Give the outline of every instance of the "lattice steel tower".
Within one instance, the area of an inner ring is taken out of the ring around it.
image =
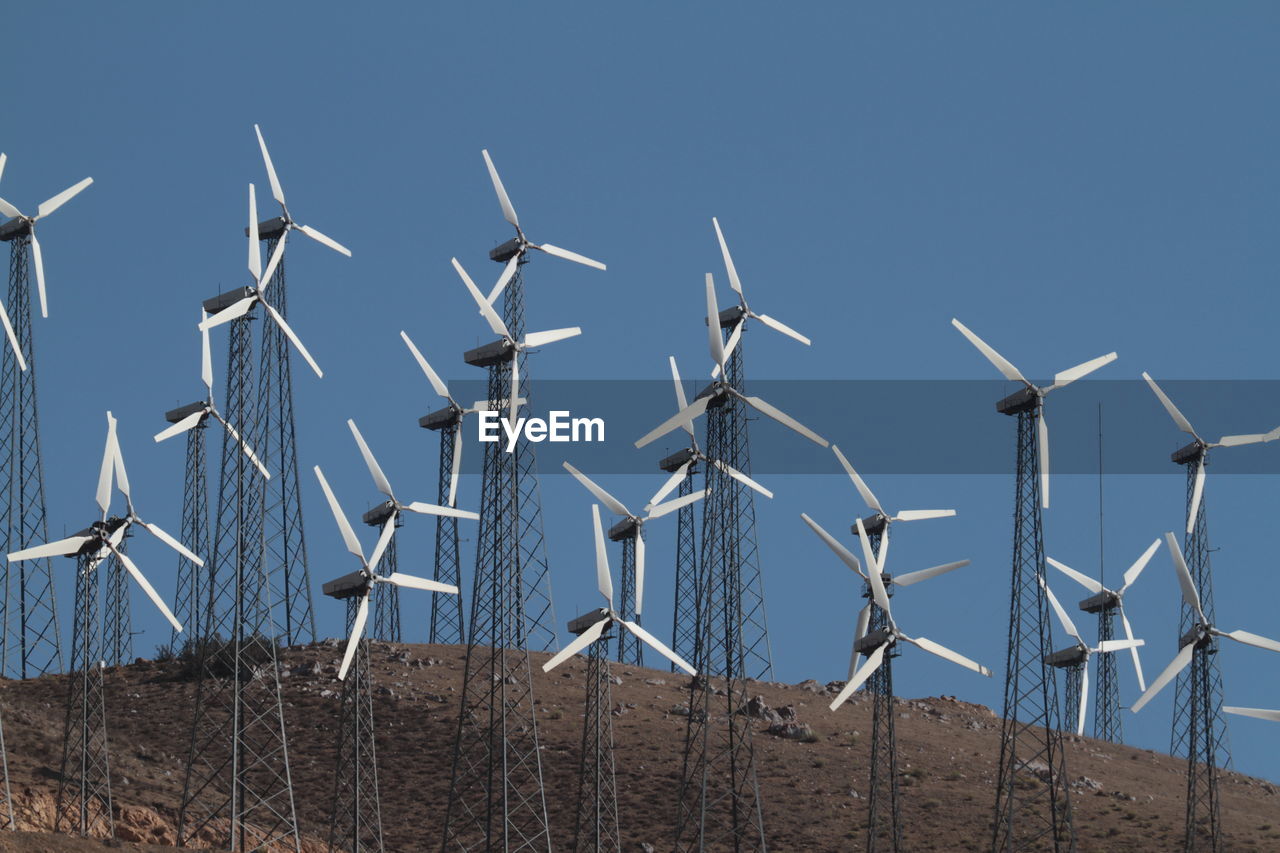
[[[367,633],[367,638],[394,643],[402,642],[401,619],[399,587],[393,584],[384,584],[375,599],[372,630]],[[397,530],[403,525],[403,520],[392,504],[384,503],[362,514],[362,521],[380,532],[386,522],[394,516],[394,525]],[[392,535],[374,568],[377,575],[386,577],[398,571],[397,537]],[[348,612],[348,633],[355,614]],[[353,608],[349,601],[349,611]]]
[[[133,652],[129,578],[119,558],[112,553],[106,559],[100,571],[106,572],[106,585],[104,623],[104,632],[101,661],[109,666],[117,666],[132,662]],[[120,552],[127,553],[127,537],[117,546]]]
[[[672,648],[684,660],[694,661],[698,657],[696,648],[700,621],[698,607],[699,580],[695,507],[690,503],[677,511],[674,613],[673,617]],[[690,448],[665,457],[659,464],[660,469],[672,474],[694,458],[694,450]],[[683,498],[692,494],[695,478],[699,472],[696,461],[686,469],[686,474],[677,491],[677,496]],[[676,672],[679,668],[672,662],[671,671]]]
[[[442,842],[444,850],[551,850],[528,649],[549,649],[556,643],[534,456],[530,445],[522,439],[510,454],[498,443],[486,444],[483,467],[480,516],[463,689],[453,756],[450,795]],[[470,364],[488,368],[487,400],[505,404],[512,394],[529,399],[528,376],[521,352],[509,350],[505,340],[467,352],[464,359]],[[504,293],[504,320],[512,338],[519,341],[524,332],[521,258]],[[513,240],[490,253],[495,260],[506,261],[519,255]],[[512,388],[512,366],[519,358],[519,388]]]
[[[91,553],[76,556],[76,619],[73,625],[72,673],[69,682],[66,722],[55,829],[60,830],[65,815],[73,830],[83,836],[115,837],[112,807],[102,664],[101,627],[99,611],[99,559]],[[104,533],[111,534],[124,524],[124,519],[112,518],[103,523]]]
[[[577,853],[621,851],[616,785],[612,719],[611,682],[608,645],[611,627],[587,648],[584,715],[573,850]],[[570,632],[579,635],[593,624],[608,616],[597,609],[569,623]],[[619,635],[630,633],[618,630]]]
[[[1054,670],[1045,660],[1053,650],[1047,600],[1041,582],[1045,569],[1037,421],[1042,417],[1041,396],[1025,388],[997,403],[997,411],[1017,418],[1017,464],[1009,635],[993,845],[993,850],[1076,849]],[[1046,780],[1030,768],[1037,763],[1045,767]]]
[[[349,853],[381,853],[384,849],[379,799],[369,646],[370,639],[361,639],[351,666],[343,680],[337,737],[337,759],[329,838],[329,850]],[[367,581],[362,573],[355,573],[324,584],[324,594],[346,601],[346,633],[351,633],[357,609]],[[393,584],[383,584],[378,592],[379,601],[396,588]],[[388,547],[395,547],[393,536]]]
[[[184,472],[183,505],[181,524],[181,538],[196,554],[211,555],[208,482],[207,473],[207,416],[187,432]],[[205,638],[211,620],[207,567],[199,567],[180,553],[176,576],[175,614],[185,628],[188,637],[198,641]],[[165,416],[169,423],[176,424],[192,414],[204,410],[205,403],[199,402],[167,412]],[[177,652],[178,637],[176,631],[172,634],[171,644]]]
[[[461,474],[455,470],[455,455],[464,439],[461,433],[465,411],[460,411],[452,405],[419,418],[420,427],[439,432],[439,456],[437,501],[439,505],[451,506],[456,498],[455,477]],[[437,516],[434,555],[434,580],[461,587],[460,573],[458,519],[450,516]],[[430,622],[428,643],[461,644],[466,640],[463,612],[463,595],[453,596],[432,596]]]
[[[0,241],[10,243],[9,285],[6,302],[21,358],[9,344],[1,344],[0,365],[0,486],[4,487],[3,526],[0,530],[0,553],[9,553],[48,540],[37,399],[35,349],[31,319],[28,249],[32,246],[31,222],[17,217],[0,226]],[[0,637],[3,672],[10,677],[29,678],[62,670],[62,658],[51,560],[41,560],[7,565],[4,577],[3,633]]]
[[[263,480],[234,439],[224,432],[213,548],[208,564],[211,621],[208,628],[209,643],[202,644],[190,753],[179,819],[178,840],[182,845],[211,835],[236,852],[274,845],[300,847],[279,684],[276,623],[271,618],[270,584],[263,558]],[[224,415],[254,447],[262,446],[257,416],[253,337],[254,311],[230,322]],[[250,288],[241,288],[205,302],[211,315],[243,298]]]

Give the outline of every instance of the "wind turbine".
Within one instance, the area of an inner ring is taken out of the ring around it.
[[[1123,596],[1128,589],[1138,578],[1162,542],[1158,537],[1146,550],[1123,574],[1124,584],[1117,590],[1109,589],[1090,577],[1050,557],[1045,557],[1048,563],[1095,595],[1105,597],[1102,607],[1115,607],[1120,614],[1127,641],[1135,641],[1132,629],[1123,607]],[[1146,690],[1146,684],[1136,645],[1130,647],[1135,671],[1141,692]],[[1068,629],[1069,633],[1075,634],[1074,630]],[[1047,585],[1044,590],[1049,591]]]
[[[719,311],[715,295],[713,277],[709,272],[706,276],[707,319],[709,347],[713,362],[721,368],[721,378],[716,380],[690,404],[636,442],[635,447],[641,448],[671,431],[690,423],[705,412],[713,402],[718,405],[727,397],[735,397],[761,413],[777,421],[823,447],[827,447],[829,442],[780,410],[758,397],[743,394],[731,386],[723,376],[726,360],[726,355],[718,321]]]
[[[767,326],[807,346],[811,345],[811,340],[785,324],[768,315],[758,314],[752,311],[747,303],[740,279],[717,219],[713,216],[712,220],[725,265],[730,285],[738,296],[740,317],[734,325],[724,349],[726,359],[732,354],[739,342],[747,318],[757,319]],[[717,363],[713,368],[711,376],[715,378],[721,374],[721,365]]]
[[[1011,402],[1013,396],[1024,397],[1028,395],[1035,398],[1034,404],[1038,411],[1037,425],[1042,501],[1042,508],[1049,508],[1049,461],[1048,430],[1044,408],[1044,398],[1053,390],[1064,387],[1117,359],[1115,351],[1055,374],[1052,385],[1040,387],[1027,380],[1019,370],[958,320],[953,318],[952,325],[964,335],[1008,380],[1020,382],[1025,386],[1025,390],[1005,399]]]
[[[179,434],[187,432],[202,422],[207,416],[211,416],[221,424],[239,445],[246,456],[261,473],[264,479],[270,479],[271,475],[248,443],[215,406],[212,385],[213,379],[208,328],[200,327],[202,342],[202,380],[206,386],[207,392],[206,401],[202,404],[195,404],[194,410],[188,415],[154,436],[154,441],[158,443]],[[207,313],[202,310],[202,322],[208,318]]]
[[[352,255],[351,251],[341,244],[310,226],[300,225],[293,220],[286,204],[284,194],[260,128],[256,123],[254,126],[271,187],[273,196],[282,209],[282,230],[277,244],[273,252],[264,275],[258,276],[262,280],[270,280],[283,255],[287,236],[290,230],[297,230],[314,240],[348,257]]]
[[[502,339],[500,345],[510,353],[511,371],[509,410],[510,423],[514,429],[520,402],[518,395],[519,383],[519,354],[530,349],[580,335],[582,330],[578,327],[570,327],[546,331],[526,333],[523,339],[518,341],[514,338],[501,318],[481,293],[457,259],[453,257],[452,264],[479,307],[479,312],[494,333]]]
[[[94,182],[92,177],[87,177],[38,205],[36,214],[32,216],[25,215],[17,207],[0,197],[0,214],[21,221],[21,227],[25,227],[30,240],[36,275],[42,317],[48,317],[46,289],[41,247],[36,235],[36,224],[38,220],[51,214]],[[12,331],[8,329],[7,317],[5,323],[12,344],[17,352],[17,343]],[[0,174],[3,170],[3,162],[0,162]],[[22,357],[19,353],[18,359],[22,362]]]
[[[870,569],[866,575],[872,589],[873,603],[883,611],[887,625],[885,630],[854,640],[860,652],[870,648],[865,662],[857,670],[829,706],[834,711],[848,699],[882,664],[886,653],[900,642],[904,642],[990,678],[991,672],[988,668],[925,637],[910,637],[899,629],[892,615],[889,599],[882,578],[883,566],[876,558],[861,519],[857,519],[856,524],[866,564]],[[913,583],[964,565],[969,561],[963,561],[958,564],[927,569],[894,579],[895,584]],[[870,604],[862,609],[869,614]],[[860,614],[859,625],[864,622]],[[815,531],[819,529],[810,521]]]
[[[1084,641],[1075,625],[1046,582],[1043,576],[1039,576],[1039,581],[1062,625],[1066,631],[1076,642],[1072,648],[1053,653],[1051,663],[1076,669],[1079,675],[1079,699],[1076,732],[1077,736],[1083,736],[1086,717],[1089,688],[1088,666],[1092,655],[1096,653],[1109,653],[1130,648],[1134,652],[1136,661],[1136,649],[1146,643],[1142,639],[1110,640],[1102,641],[1095,648]]]
[[[625,538],[634,540],[635,556],[635,616],[640,617],[644,588],[645,546],[643,530],[646,522],[666,515],[705,497],[707,493],[706,489],[665,502],[662,501],[679,485],[686,473],[682,470],[673,473],[652,497],[639,514],[633,512],[612,495],[572,465],[565,460],[562,466],[593,495],[623,520],[610,531],[611,538],[620,539]],[[624,610],[628,603],[624,600],[623,604]]]
[[[361,562],[360,572],[363,576],[361,598],[338,674],[340,680],[345,678],[362,636],[368,615],[369,599],[375,587],[381,583],[389,583],[398,587],[419,589],[427,591],[457,594],[459,589],[455,586],[397,572],[384,577],[377,574],[376,567],[395,530],[394,518],[388,519],[370,558],[366,558],[358,540],[321,470],[317,464],[314,469],[348,550]]]
[[[598,590],[605,600],[608,607],[597,610],[601,618],[558,653],[542,665],[543,672],[548,672],[598,640],[608,628],[618,625],[623,627],[690,675],[696,675],[695,668],[636,623],[623,619],[614,609],[612,584],[598,505],[592,504]],[[638,590],[637,597],[637,613],[642,604]]]
[[[1192,533],[1202,500],[1206,473],[1205,460],[1207,450],[1216,447],[1226,447],[1267,442],[1280,438],[1280,426],[1267,433],[1223,436],[1216,442],[1206,442],[1196,432],[1189,421],[1180,411],[1145,370],[1141,375],[1155,394],[1180,430],[1192,436],[1194,440],[1191,448],[1185,448],[1177,452],[1174,458],[1184,456],[1188,449],[1193,450],[1198,457],[1192,500],[1189,508],[1186,530],[1188,534]]]
[[[116,556],[134,580],[178,632],[184,629],[166,604],[129,556],[118,548],[132,525],[140,526],[198,566],[204,566],[203,560],[155,524],[143,520],[137,513],[132,503],[129,484],[116,433],[117,420],[107,411],[108,434],[99,476],[96,498],[102,517],[88,528],[73,536],[8,554],[10,562],[60,556],[88,556],[90,571],[110,554]],[[122,517],[108,517],[113,480],[113,474],[116,487],[126,499],[126,514]]]
[[[535,249],[544,253],[601,270],[606,270],[606,265],[579,254],[548,243],[536,244],[528,240],[521,227],[513,206],[489,154],[486,148],[482,153],[505,219],[516,229],[518,250],[509,258],[499,279],[487,298],[487,303],[492,305],[503,291],[513,276],[521,260],[529,249]]]
[[[353,419],[348,419],[347,423],[376,486],[388,499],[392,512],[385,522],[376,553],[379,557],[386,544],[381,540],[389,540],[395,529],[396,517],[403,511],[409,511],[417,514],[453,517],[474,520],[479,520],[479,514],[471,511],[461,510],[451,506],[443,506],[422,502],[401,503],[394,494],[391,486],[382,469],[369,448]],[[378,560],[374,559],[371,563],[376,566]]]
[[[1195,583],[1191,576],[1181,550],[1171,531],[1164,535],[1173,561],[1184,601],[1194,612],[1196,621],[1191,630],[1180,639],[1180,648],[1173,660],[1132,706],[1132,711],[1138,712],[1175,677],[1191,663],[1194,654],[1210,645],[1214,638],[1225,637],[1241,643],[1280,653],[1280,642],[1242,630],[1224,632],[1211,623],[1204,613]]]
[[[449,402],[446,410],[427,416],[434,419],[441,414],[451,414],[451,422],[460,422],[469,414],[498,409],[506,405],[506,401],[475,401],[468,407],[464,407],[453,398],[444,382],[428,362],[406,332],[401,331],[401,337],[437,394]],[[452,461],[450,482],[447,502],[449,506],[456,506],[456,494],[460,473],[463,441],[455,439]],[[516,401],[517,406],[522,405],[528,401],[519,397]]]
[[[241,297],[213,315],[203,320],[198,326],[202,331],[245,316],[256,304],[261,304],[268,315],[278,326],[319,377],[323,377],[323,372],[281,314],[265,299],[265,289],[270,283],[270,275],[275,269],[270,266],[264,276],[261,264],[255,186],[251,183],[249,187],[249,234],[248,267],[254,282],[252,286],[243,288]],[[283,236],[277,247],[277,255],[283,244]]]

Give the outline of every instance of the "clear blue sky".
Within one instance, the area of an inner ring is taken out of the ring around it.
[[[476,378],[458,355],[489,336],[447,262],[457,254],[483,282],[497,275],[483,253],[508,236],[479,154],[491,149],[529,234],[607,261],[607,274],[537,256],[528,269],[531,329],[580,324],[585,335],[540,353],[533,370],[544,378],[661,379],[670,353],[703,370],[702,273],[722,271],[709,217],[720,216],[753,304],[814,338],[810,349],[758,328],[750,334],[755,378],[993,378],[994,372],[947,323],[958,315],[1032,376],[1043,376],[1115,348],[1121,359],[1099,378],[1273,378],[1280,177],[1275,6],[1233,3],[1228,13],[1147,3],[1034,4],[764,5],[441,4],[260,6],[22,4],[6,12],[4,47],[12,84],[0,145],[10,155],[0,194],[25,209],[89,174],[97,183],[42,225],[52,316],[36,323],[51,535],[80,528],[93,517],[92,493],[107,407],[118,416],[139,510],[173,532],[179,528],[182,441],[152,445],[165,409],[198,396],[198,300],[243,283],[245,184],[256,181],[266,216],[269,196],[251,125],[261,122],[295,215],[352,247],[350,261],[299,237],[289,249],[292,323],[326,371],[325,379],[294,371],[303,470],[320,461],[352,515],[376,497],[343,422],[354,415],[402,494],[433,498],[435,445],[414,420],[437,403],[396,336],[405,327],[449,378]],[[1011,477],[879,477],[872,483],[888,507],[956,507],[960,518],[897,528],[890,570],[971,557],[973,567],[903,592],[896,601],[900,623],[1002,670],[1008,591]],[[780,679],[841,678],[857,605],[857,584],[797,519],[802,510],[836,530],[863,508],[832,462],[832,476],[771,477],[778,498],[759,509],[774,652]],[[1277,503],[1275,476],[1211,477],[1209,499],[1220,625],[1278,636],[1272,519]],[[1113,577],[1156,536],[1181,524],[1182,472],[1108,479],[1107,564]],[[566,476],[543,481],[559,619],[593,604],[587,497]],[[1087,572],[1097,570],[1096,480],[1060,476],[1046,523],[1050,553]],[[1130,596],[1130,613],[1152,675],[1174,654],[1177,584],[1162,554]],[[952,694],[998,707],[1002,686],[909,649],[894,672],[902,695]],[[1234,644],[1221,655],[1228,704],[1280,707],[1280,657]],[[352,567],[309,473],[304,482],[312,574],[317,583]],[[1280,727],[1231,721],[1238,768],[1276,778]],[[670,529],[652,527],[647,625],[665,636],[670,620]],[[1123,722],[1130,743],[1167,749],[1171,691]],[[172,594],[173,554],[139,538],[132,552],[160,589]],[[402,569],[428,572],[431,523],[404,529]],[[1207,435],[1270,429],[1220,410],[1186,412]],[[160,618],[136,595],[139,653],[168,638]],[[830,423],[814,424],[858,460],[874,452],[874,439]],[[1147,410],[1153,447],[1171,452],[1182,438],[1152,400]],[[600,477],[625,500],[643,503],[658,477]],[[340,609],[317,592],[323,635],[341,632]],[[665,410],[610,428],[642,434]],[[989,429],[1007,434],[1012,455],[1013,423],[992,413]],[[1085,398],[1068,389],[1051,400],[1060,412]],[[935,441],[947,442],[947,411],[936,411]],[[1122,665],[1126,701],[1137,697],[1130,670]],[[467,478],[462,501],[474,505],[477,482]],[[70,606],[69,564],[59,591]]]

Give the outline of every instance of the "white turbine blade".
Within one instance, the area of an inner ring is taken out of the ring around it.
[[[365,557],[358,540],[321,470],[317,464],[314,469],[348,551],[359,559],[362,565],[366,564]]]
[[[1143,692],[1141,696],[1131,707],[1132,712],[1138,712],[1162,689],[1190,663],[1195,649],[1195,643],[1187,643],[1179,651],[1173,660],[1149,687]]]
[[[8,554],[7,559],[12,562],[44,558],[56,556],[69,556],[77,553],[84,544],[94,539],[94,536],[74,536],[52,542],[19,550]]]
[[[645,546],[643,535],[643,529],[637,529],[634,543],[635,553],[635,615],[638,619],[642,614],[642,610],[644,586]]]
[[[448,401],[453,402],[447,386],[430,365],[406,332],[401,331],[400,335],[416,361],[437,394]]]
[[[870,654],[860,668],[856,671],[830,705],[830,710],[835,711],[876,671],[882,663],[888,645],[887,643],[879,646]]]
[[[117,557],[128,572],[178,633],[183,631],[183,626],[176,618],[168,606],[130,558],[124,553],[108,542],[108,548]]]
[[[352,256],[351,250],[314,228],[306,225],[300,225],[296,227],[303,233],[312,239],[348,257]]]
[[[1146,684],[1137,649],[1136,641],[1135,645],[1130,649],[1139,686],[1141,692],[1146,690]],[[1119,609],[1126,637],[1128,641],[1134,641],[1132,629],[1124,610],[1122,603]]]
[[[1280,710],[1275,710],[1234,706],[1223,706],[1222,710],[1229,713],[1275,722],[1280,722]]]
[[[138,519],[138,523],[158,539],[197,566],[204,566],[204,560],[180,542],[157,525]]]
[[[313,370],[319,378],[323,378],[323,372],[297,335],[293,331],[284,318],[277,310],[264,300],[259,299],[265,310],[281,329],[299,353]]]
[[[385,495],[394,501],[395,497],[390,484],[384,473],[363,437],[353,419],[348,419],[347,424],[358,446],[359,450],[377,488]]]
[[[952,325],[958,330],[1009,380],[1021,382],[1029,386],[1031,385],[1014,365],[1013,365],[958,320],[953,318]]]
[[[880,546],[877,555],[877,561],[883,573],[883,568],[887,563],[887,555],[890,539],[890,533],[891,525],[885,524],[882,530],[880,540]]]
[[[658,438],[677,428],[689,423],[697,417],[704,413],[711,399],[710,396],[697,399],[692,403],[635,442],[635,447],[642,448]]]
[[[714,286],[714,281],[711,273],[707,273],[705,277],[707,312],[707,321],[709,350],[713,363],[723,371],[725,370],[726,357],[722,340],[719,319],[719,311]]]
[[[708,490],[703,490],[685,495],[655,506],[650,509],[647,519],[655,519],[680,509],[696,501],[703,499],[706,495]]]
[[[540,245],[533,245],[532,247],[554,256],[601,270],[607,270],[606,265],[582,255],[548,243],[544,243]]]
[[[1200,440],[1190,423],[1186,418],[1145,370],[1141,375],[1156,395],[1179,429]]]
[[[286,204],[284,195],[259,125],[255,123],[254,127],[268,176],[274,198],[283,208]]]
[[[522,254],[521,252],[516,252],[508,261],[504,267],[503,271],[488,295],[486,300],[491,306],[495,304],[497,299],[504,291],[518,267]]]
[[[988,677],[992,675],[991,671],[984,666],[925,637],[910,638],[903,635],[903,639],[926,651]]]
[[[944,510],[909,510],[901,511],[891,518],[894,521],[902,521],[925,520],[948,517],[954,517],[957,511],[950,509]]]
[[[0,303],[0,320],[3,324],[4,329],[18,363],[21,370],[25,371],[27,368],[27,363],[21,351],[17,337],[12,325],[7,311],[1,301]]]
[[[872,604],[869,603],[859,610],[855,631],[855,643],[865,637],[869,628]]]
[[[1084,587],[1091,592],[1095,594],[1099,593],[1103,591],[1103,587],[1100,583],[1078,571],[1050,557],[1046,557],[1046,562]]]
[[[687,403],[686,397],[675,358],[669,355],[669,360],[675,391],[678,411],[687,408]],[[692,437],[694,437],[694,433],[691,423],[685,423],[682,428]]]
[[[109,428],[109,435],[112,446],[112,452],[114,464],[114,471],[117,489],[125,496],[130,512],[132,513],[131,490],[117,434],[117,421],[110,412],[108,412]]]
[[[369,598],[372,588],[370,587],[361,598],[353,624],[351,632],[338,673],[339,680],[344,680],[360,643],[368,615]]]
[[[256,285],[261,285],[262,275],[260,247],[255,188],[254,183],[249,183],[249,211],[247,267],[251,274]]]
[[[752,316],[771,328],[786,335],[807,346],[811,345],[811,340],[807,337],[783,323],[768,315],[762,314],[752,314]]]
[[[206,410],[200,410],[184,418],[158,433],[154,437],[154,441],[158,443],[179,434],[186,432],[195,426],[206,416]]]
[[[233,426],[215,409],[210,409],[211,414],[221,423],[228,433],[238,444],[245,455],[258,470],[266,480],[270,480],[271,475],[265,466],[247,442]]]
[[[597,504],[592,504],[592,512],[598,589],[607,602],[611,610],[613,606],[613,591],[604,535]]]
[[[46,217],[93,183],[93,177],[88,177],[57,194],[39,205],[36,218]]]
[[[816,522],[805,513],[801,513],[801,518],[851,570],[861,576],[866,577],[861,563],[853,554]]]
[[[568,327],[546,331],[527,333],[522,343],[523,347],[538,347],[580,335],[582,332],[580,327]]]
[[[453,460],[452,460],[448,500],[448,506],[455,508],[456,504],[457,491],[461,470],[461,465],[463,449],[465,442],[460,435],[454,435],[454,441]]]
[[[41,247],[33,229],[29,234],[32,256],[36,274],[38,292],[41,308],[41,317],[48,318],[46,289]]]
[[[377,542],[369,558],[369,568],[376,572],[379,563],[395,532],[395,525],[397,513],[393,512],[383,525]]]
[[[869,565],[867,576],[872,592],[874,601],[884,612],[892,625],[892,616],[888,597],[882,579],[883,566],[877,559],[873,559],[869,540],[864,526],[860,517],[856,522],[859,538]]]
[[[896,576],[892,579],[895,585],[902,586],[908,586],[949,572],[969,565],[971,561],[967,560],[952,562]]]
[[[260,279],[260,289],[265,289],[272,279],[277,268],[282,260],[288,233],[288,229],[285,229],[280,235],[269,259],[267,266]]]
[[[742,297],[743,292],[738,274],[732,258],[729,251],[717,218],[713,217],[713,225],[716,232],[717,238],[722,254],[731,288]]]
[[[1101,641],[1094,650],[1095,652],[1106,653],[1139,648],[1145,645],[1145,640],[1139,639],[1127,639],[1123,640],[1111,640]]]
[[[479,291],[474,282],[455,256],[452,260],[453,266],[479,308],[480,313],[494,334],[509,340],[511,336],[504,322]]]
[[[1089,685],[1088,664],[1086,659],[1081,672],[1080,700],[1078,709],[1077,736],[1083,736],[1086,718]]]
[[[208,329],[202,325],[208,318],[208,314],[201,308],[201,323],[198,327],[201,333],[201,378],[207,389],[210,396],[212,395],[213,376],[212,371],[211,353]]]
[[[206,317],[197,327],[204,331],[242,317],[250,311],[259,298],[255,293],[241,299],[216,314]]]
[[[1059,373],[1054,376],[1054,383],[1046,391],[1064,387],[1079,379],[1116,360],[1118,355],[1115,351],[1111,353],[1098,357]]]
[[[1066,632],[1082,645],[1086,645],[1079,633],[1077,628],[1042,576],[1039,583],[1046,594],[1053,609],[1057,615]]]
[[[15,218],[22,217],[21,212],[11,204],[2,198],[0,198],[0,213],[9,218]]]
[[[459,590],[456,586],[397,572],[387,576],[384,580],[399,587],[416,589],[424,591],[448,594],[458,594]]]
[[[7,159],[7,155],[0,151],[0,177],[2,177]]]
[[[1142,572],[1156,551],[1160,546],[1161,540],[1157,537],[1141,556],[1126,570],[1123,576],[1124,583],[1118,593],[1122,595],[1127,588],[1135,582]]]
[[[114,469],[114,462],[113,419],[108,411],[107,417],[108,423],[108,432],[105,444],[96,494],[96,501],[104,517],[108,510]]]
[[[873,493],[836,445],[832,445],[832,450],[852,481],[856,489],[868,507],[883,515],[887,516],[878,500]]]
[[[519,376],[520,350],[514,346],[511,351],[511,362],[509,392],[509,423],[513,432],[516,428],[518,417],[518,412],[520,405],[518,396],[520,387]]]
[[[1228,632],[1214,632],[1221,636],[1225,636],[1244,644],[1276,652],[1280,652],[1280,642],[1249,632],[1242,630],[1237,630]]]
[[[829,442],[785,413],[758,397],[743,395],[732,389],[728,390],[758,411],[770,417],[819,445],[824,448],[829,446]]]
[[[691,459],[673,472],[670,476],[652,497],[643,510],[646,514],[656,505],[660,503],[673,491],[678,487],[688,474],[688,470],[695,460]]]
[[[579,635],[563,649],[542,665],[542,671],[548,672],[597,641],[604,631],[611,623],[611,619],[606,618],[592,625]]]
[[[694,667],[678,655],[645,629],[635,622],[620,620],[621,624],[652,648],[691,676],[696,674]]]
[[[718,460],[711,460],[711,463],[725,474],[751,488],[767,498],[773,499],[774,493],[743,473]]]
[[[1207,623],[1194,581],[1191,576],[1179,545],[1171,532],[1165,534],[1169,552],[1172,558],[1184,601],[1195,610],[1201,623]]]
[[[614,514],[631,518],[634,514],[623,504],[587,476],[566,461],[562,465],[572,476],[599,500],[607,506]]]
[[[412,502],[403,508],[418,514],[442,516],[471,520],[479,520],[479,514],[475,512],[459,509],[449,506],[443,506],[421,502]]]
[[[482,153],[496,194],[501,205],[504,217],[508,222],[518,229],[520,228],[518,219],[509,197],[486,148]]]
[[[1223,436],[1216,444],[1218,446],[1230,447],[1264,442],[1269,440],[1270,433],[1263,433],[1261,434],[1254,434]]]
[[[1038,445],[1041,488],[1042,508],[1046,509],[1050,507],[1049,490],[1049,439],[1047,423],[1043,404],[1041,404],[1037,419],[1038,433]]]
[[[740,342],[745,324],[742,319],[735,323],[724,347],[724,352],[726,363]],[[719,363],[712,368],[711,377],[714,379],[720,378],[721,370]]]
[[[1193,532],[1202,501],[1206,475],[1204,454],[1202,453],[1198,461],[1193,490],[1191,505],[1189,509],[1186,530],[1189,535]]]

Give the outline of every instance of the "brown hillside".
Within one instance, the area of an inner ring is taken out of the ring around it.
[[[812,728],[811,742],[768,735],[768,720],[757,720],[755,746],[768,840],[775,851],[847,851],[863,849],[870,707],[858,697],[835,714],[826,709],[831,696],[821,684],[751,683],[750,693],[775,710],[793,706],[798,722]],[[384,828],[389,850],[436,850],[448,789],[449,764],[465,650],[455,646],[373,645]],[[986,708],[946,697],[901,701],[897,723],[904,798],[905,841],[912,850],[980,850],[987,846],[1000,721]],[[173,842],[173,821],[181,792],[194,684],[173,680],[176,665],[144,662],[106,672],[113,785],[123,839],[148,843],[131,849],[156,851]],[[1067,754],[1081,851],[1169,850],[1179,846],[1183,819],[1185,765],[1167,756],[1071,736]],[[615,665],[614,723],[624,850],[669,849],[685,722],[678,710],[687,700],[687,678],[662,671]],[[313,850],[327,837],[339,688],[334,673],[341,649],[332,641],[285,651],[283,686],[299,818]],[[15,799],[23,829],[48,830],[60,758],[66,677],[0,683]],[[585,663],[579,659],[545,677],[535,665],[535,691],[555,849],[570,849]],[[1231,850],[1280,850],[1280,797],[1270,783],[1226,772],[1222,785],[1222,810]],[[0,836],[0,850],[101,850],[100,844],[50,835]]]

